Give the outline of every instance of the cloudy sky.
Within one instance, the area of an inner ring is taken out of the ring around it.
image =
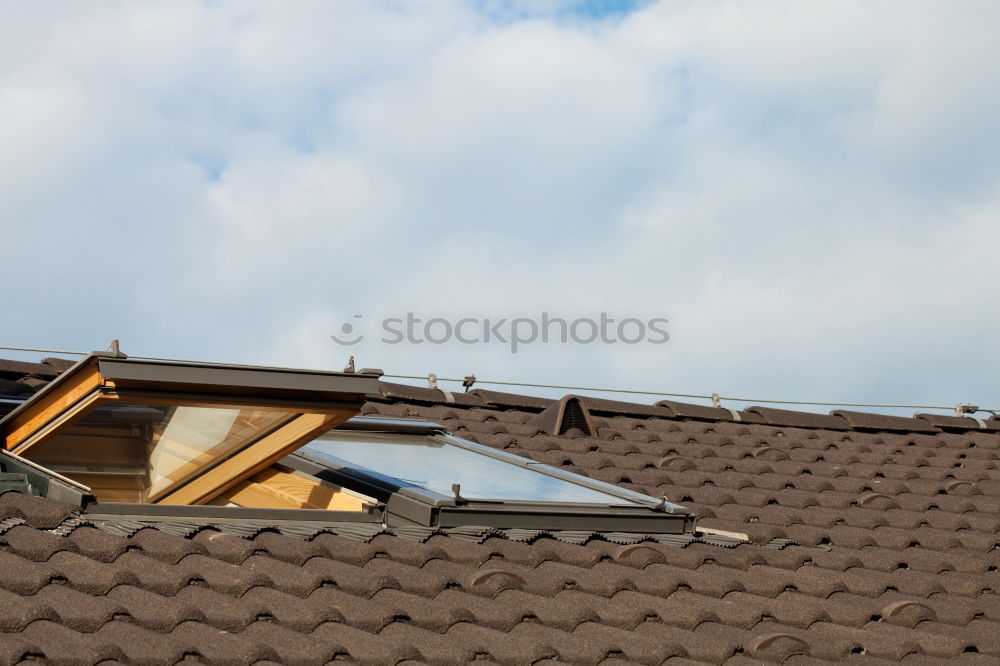
[[[1000,5],[994,2],[726,2],[473,2],[352,2],[0,2],[0,266],[5,306],[0,322],[0,344],[86,350],[104,347],[114,337],[132,354],[341,369],[348,356],[391,373],[447,376],[772,398],[1000,406],[998,327],[1000,320],[1000,39]],[[525,343],[516,354],[499,341],[388,344],[380,322],[411,312],[422,319],[597,318],[665,318],[669,340],[664,343]],[[346,322],[362,340],[352,347],[334,342]]]

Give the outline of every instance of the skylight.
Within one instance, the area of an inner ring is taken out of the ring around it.
[[[283,460],[282,464],[312,477],[375,498],[384,505],[385,521],[389,526],[414,525],[447,527],[478,526],[678,533],[692,530],[694,519],[685,507],[575,474],[455,437],[441,426],[428,421],[355,417],[339,428],[324,434]]]
[[[446,499],[454,497],[456,485],[461,498],[466,499],[580,503],[614,505],[635,503],[627,500],[462,447],[444,436],[419,437],[403,434],[332,431],[300,449],[302,453],[319,460],[326,460],[342,469],[350,469],[381,478],[391,483],[425,490]]]
[[[365,395],[378,390],[375,377],[325,372],[189,363],[150,362],[95,354],[79,362],[0,421],[0,433],[8,450],[89,486],[100,501],[179,504],[205,504],[265,469],[290,452],[357,413]]]
[[[205,516],[224,517],[234,510],[261,519],[379,523],[389,527],[484,527],[615,532],[680,533],[693,529],[694,519],[686,508],[455,437],[438,424],[422,420],[356,416],[367,396],[380,392],[375,375],[177,362],[152,362],[96,353],[79,362],[0,420],[3,448],[21,458],[8,457],[7,465],[17,467],[15,485],[28,493],[53,493],[79,498],[82,511],[89,515],[132,515],[152,519]]]

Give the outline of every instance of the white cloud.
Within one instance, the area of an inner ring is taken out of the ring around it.
[[[7,250],[0,274],[11,289],[0,342],[93,347],[116,335],[132,352],[339,367],[351,351],[333,346],[328,333],[358,312],[373,318],[412,310],[430,315],[519,316],[547,310],[573,317],[606,312],[669,317],[672,341],[660,347],[538,346],[513,356],[500,347],[362,345],[360,363],[408,373],[476,374],[502,378],[800,397],[1000,402],[994,383],[998,269],[990,253],[998,242],[1000,90],[988,84],[1000,52],[991,30],[999,13],[990,3],[663,2],[601,20],[573,14],[564,4],[367,3],[196,3],[5,5],[0,11],[0,222]]]

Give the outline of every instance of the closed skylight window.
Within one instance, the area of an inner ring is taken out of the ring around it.
[[[300,452],[318,459],[325,459],[336,465],[373,475],[399,485],[419,488],[444,498],[453,498],[457,484],[461,497],[466,499],[580,503],[614,505],[636,503],[590,488],[463,447],[445,436],[419,437],[403,434],[333,431],[305,446]]]
[[[385,523],[391,526],[416,525],[445,527],[480,526],[680,533],[693,529],[693,518],[685,507],[572,473],[453,436],[440,425],[425,421],[356,416],[339,428],[322,435],[283,460],[282,464],[318,479],[373,497],[384,505]]]

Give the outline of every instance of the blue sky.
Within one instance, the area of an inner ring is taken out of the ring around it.
[[[117,338],[134,354],[339,368],[352,353],[360,364],[402,374],[438,375],[789,399],[999,405],[997,345],[1000,220],[1000,91],[991,74],[1000,63],[997,4],[989,2],[484,2],[298,2],[0,3],[0,202],[6,313],[0,320],[0,344],[87,350]],[[571,319],[598,315],[669,318],[670,341],[661,345],[529,345],[516,355],[501,345],[385,345],[375,335],[379,318],[413,311],[425,317],[536,317],[543,311]],[[368,336],[356,347],[337,346],[328,336],[360,313]]]

